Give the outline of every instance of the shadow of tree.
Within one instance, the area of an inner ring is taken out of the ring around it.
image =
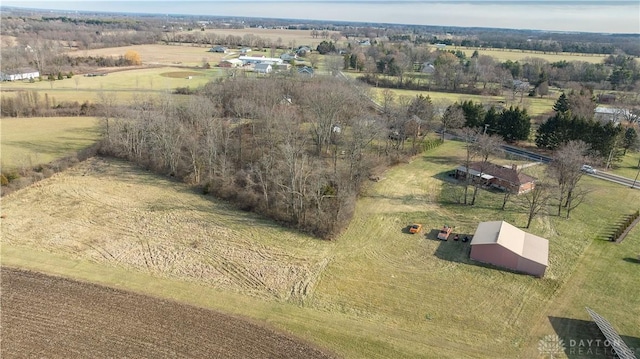
[[[622,259],[625,261],[631,263],[640,264],[640,259],[628,257]]]

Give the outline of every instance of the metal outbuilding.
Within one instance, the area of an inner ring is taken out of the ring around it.
[[[471,243],[471,259],[539,277],[543,277],[548,266],[549,244],[548,240],[526,232],[504,221],[492,221],[479,223]]]

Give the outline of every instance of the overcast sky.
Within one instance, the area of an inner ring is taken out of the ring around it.
[[[449,26],[482,27],[616,33],[640,33],[640,0],[628,0],[618,1],[606,0],[524,1],[486,0],[430,1],[410,0],[398,1],[364,0],[339,1],[335,0],[284,0],[186,1],[147,0],[129,1],[122,0],[102,1],[85,0],[81,1],[62,1],[2,0],[2,5],[63,10],[77,10],[171,14],[189,14],[223,16],[265,17],[274,18],[328,20]]]

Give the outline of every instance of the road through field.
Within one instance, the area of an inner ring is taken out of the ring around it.
[[[308,344],[266,327],[255,324],[245,319],[186,305],[95,285],[31,272],[2,267],[1,304],[2,308],[1,327],[2,344],[0,354],[2,358],[40,357],[55,358],[112,358],[117,357],[144,358],[327,358],[331,356]]]

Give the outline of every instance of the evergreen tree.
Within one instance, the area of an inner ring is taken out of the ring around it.
[[[475,103],[471,100],[462,102],[460,106],[464,113],[465,119],[465,126],[473,128],[482,127],[484,123],[485,111],[482,103]]]
[[[493,133],[497,130],[500,117],[500,114],[497,109],[493,106],[491,106],[487,112],[486,112],[484,117],[483,126],[489,127],[487,131]]]
[[[623,155],[626,155],[627,150],[633,149],[637,148],[638,142],[638,134],[636,130],[632,127],[629,127],[625,132],[623,142],[623,146],[624,150]]]
[[[530,118],[525,109],[520,110],[517,106],[515,109],[512,105],[507,111],[507,109],[503,110],[500,116],[497,131],[503,138],[507,142],[513,143],[519,140],[527,140],[529,137],[531,126]]]
[[[553,110],[558,113],[564,113],[568,111],[569,111],[569,102],[567,97],[564,92],[560,95],[560,96],[556,102],[553,107]]]

